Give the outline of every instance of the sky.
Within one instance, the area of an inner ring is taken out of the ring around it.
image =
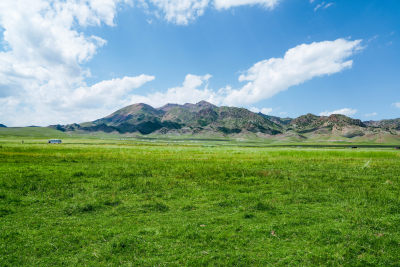
[[[295,117],[308,113],[327,116],[334,113],[346,115],[363,120],[400,118],[400,0],[147,0],[0,0],[0,123],[10,126],[21,126],[77,123],[101,118],[127,105],[142,102],[158,107],[168,103],[194,103],[205,100],[218,105],[244,107],[256,112],[283,117]]]

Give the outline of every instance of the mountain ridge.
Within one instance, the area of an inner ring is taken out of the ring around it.
[[[113,132],[123,134],[131,133],[148,134],[188,134],[197,135],[195,134],[230,136],[241,136],[252,135],[264,137],[304,139],[322,137],[338,136],[348,138],[367,136],[369,138],[384,136],[400,137],[400,118],[396,119],[376,121],[363,121],[338,114],[333,114],[329,116],[320,116],[309,113],[295,118],[282,118],[253,112],[247,109],[238,107],[217,106],[205,101],[201,101],[195,104],[187,103],[182,105],[170,103],[158,108],[142,103],[132,104],[116,111],[105,117],[89,122],[64,125],[52,125],[48,127],[63,131],[79,131],[92,132],[101,131],[109,133]]]

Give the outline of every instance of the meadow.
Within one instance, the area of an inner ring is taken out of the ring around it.
[[[0,139],[0,266],[176,266],[233,265],[237,266],[330,265],[361,266],[371,265],[400,266],[400,151],[389,148],[296,148],[239,146],[235,144],[212,142],[142,142],[87,139],[68,139],[61,145],[46,144],[44,139],[30,137],[22,144],[19,137],[6,139],[4,135]]]

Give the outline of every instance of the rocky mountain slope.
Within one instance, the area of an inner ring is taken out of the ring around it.
[[[395,119],[376,121],[368,121],[364,122],[367,126],[371,127],[384,129],[387,130],[400,130],[400,118],[396,119]]]
[[[334,114],[330,116],[319,116],[311,114],[307,114],[294,119],[288,118],[281,118],[252,112],[243,108],[223,106],[219,107],[205,101],[194,104],[187,103],[183,105],[169,104],[159,108],[154,108],[149,105],[141,103],[128,106],[117,111],[103,118],[90,122],[66,125],[54,125],[50,127],[63,131],[79,131],[92,132],[97,131],[121,133],[160,134],[190,134],[219,135],[223,136],[230,135],[254,135],[262,137],[271,137],[282,138],[289,137],[297,139],[311,138],[316,136],[323,137],[337,136],[348,138],[353,138],[365,136],[371,138],[384,135],[400,137],[400,119],[363,122],[357,119],[353,119],[343,115]]]
[[[143,134],[157,133],[161,134],[172,133],[184,134],[213,133],[228,134],[247,133],[260,133],[274,135],[282,133],[284,130],[281,125],[273,122],[265,117],[243,108],[229,107],[218,107],[205,101],[194,104],[187,103],[183,105],[169,104],[157,109],[142,103],[130,105],[115,112],[106,117],[90,122],[62,126],[62,125],[51,126],[61,131],[73,131],[77,130],[86,131],[97,131],[127,133],[137,132]]]

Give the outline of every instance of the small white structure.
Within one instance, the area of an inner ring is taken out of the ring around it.
[[[48,143],[51,144],[61,144],[62,142],[62,140],[58,139],[52,139],[48,140]]]

